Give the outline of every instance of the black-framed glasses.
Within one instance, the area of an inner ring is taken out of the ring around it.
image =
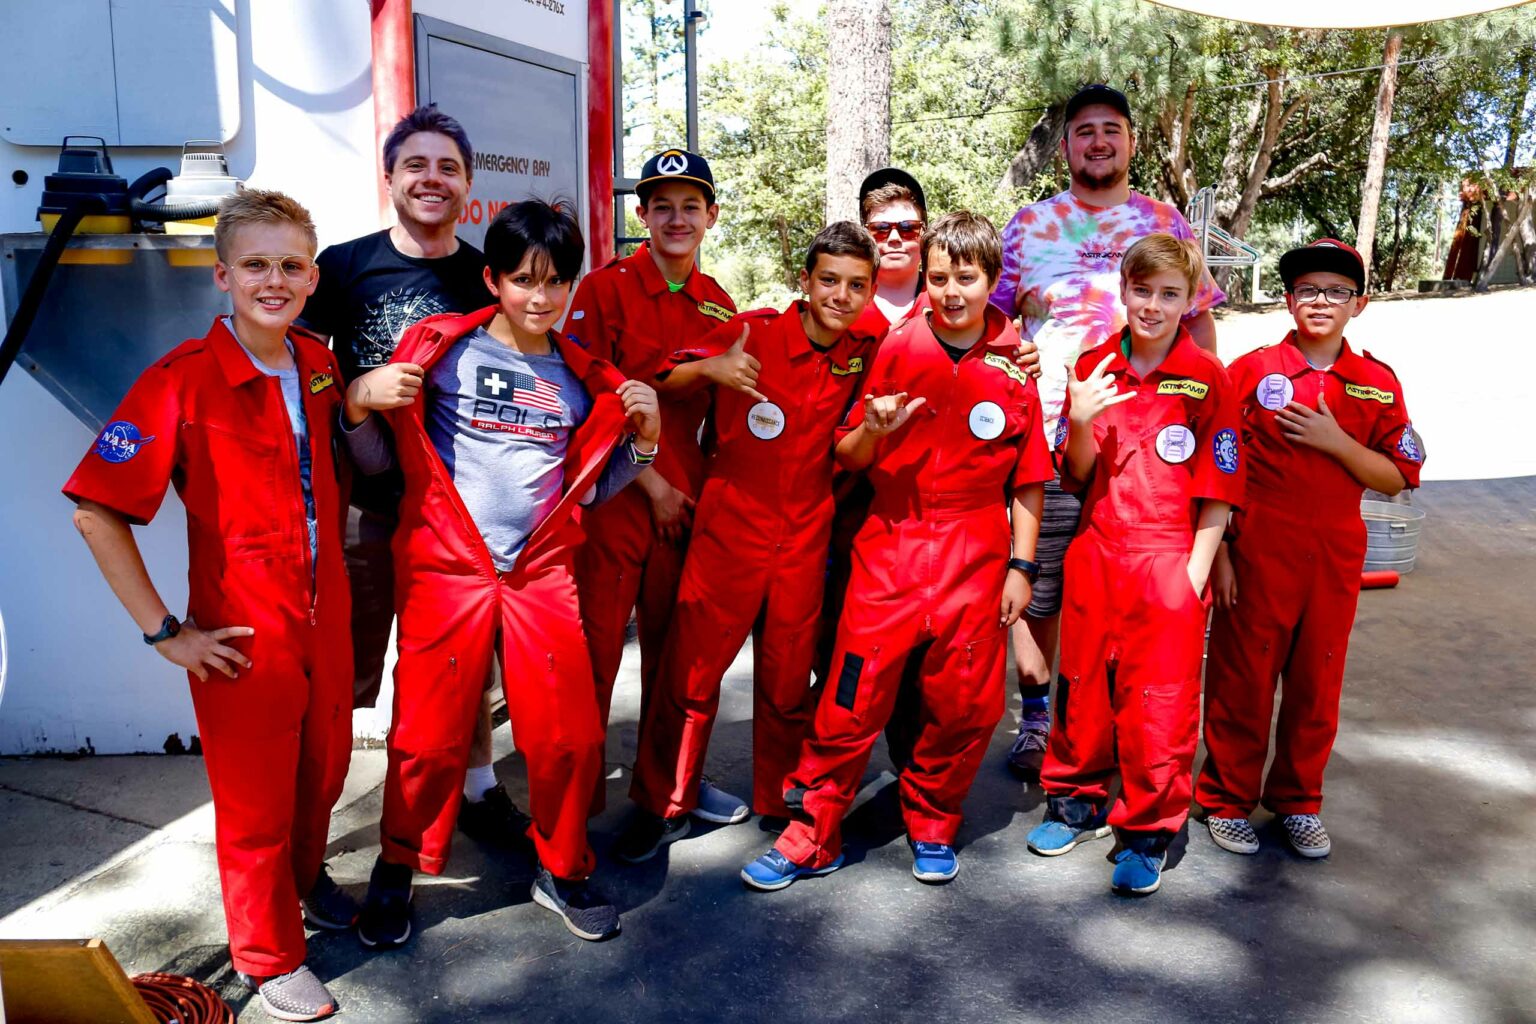
[[[870,222],[865,225],[878,242],[885,240],[894,229],[902,239],[908,241],[917,239],[922,231],[924,223],[920,220],[903,220],[899,221],[880,221]]]
[[[1363,292],[1342,286],[1331,287],[1323,289],[1310,285],[1302,285],[1292,289],[1292,294],[1299,303],[1312,303],[1320,294],[1325,297],[1327,302],[1334,305],[1342,305]]]

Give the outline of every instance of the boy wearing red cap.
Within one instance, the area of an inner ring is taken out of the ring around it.
[[[1169,842],[1186,820],[1198,727],[1207,581],[1231,508],[1242,496],[1237,406],[1227,373],[1214,355],[1197,347],[1181,320],[1195,298],[1204,263],[1193,242],[1154,232],[1130,247],[1121,264],[1121,292],[1128,316],[1124,332],[1079,357],[1071,373],[1055,446],[1064,488],[1084,493],[1083,521],[1067,552],[1057,713],[1040,777],[1048,798],[1045,818],[1027,837],[1029,849],[1045,857],[1065,854],[1081,842],[1117,831],[1121,840],[1110,885],[1117,894],[1142,896],[1158,891]],[[1119,772],[1120,794],[1110,803],[1110,781]]]
[[[1320,818],[1323,775],[1336,733],[1345,657],[1357,602],[1367,538],[1358,503],[1365,487],[1391,495],[1418,484],[1423,455],[1405,408],[1402,386],[1391,369],[1366,353],[1355,354],[1343,336],[1348,323],[1367,306],[1364,266],[1356,250],[1331,238],[1282,255],[1280,269],[1296,328],[1280,343],[1241,356],[1229,369],[1241,404],[1244,447],[1250,454],[1247,494],[1216,557],[1212,578],[1216,603],[1206,675],[1205,739],[1208,756],[1195,792],[1212,838],[1221,848],[1244,855],[1256,852],[1260,844],[1248,817],[1259,804],[1281,817],[1287,841],[1303,857],[1326,857],[1332,846]],[[1277,678],[1284,680],[1272,766],[1264,778]]]

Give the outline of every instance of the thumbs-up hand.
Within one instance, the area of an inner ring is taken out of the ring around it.
[[[740,391],[760,402],[767,401],[767,397],[755,389],[761,365],[759,360],[744,350],[751,326],[743,322],[740,334],[728,350],[720,355],[705,360],[704,375],[716,384]]]
[[[1354,442],[1340,425],[1327,404],[1323,394],[1319,393],[1317,410],[1311,409],[1295,399],[1274,414],[1285,438],[1325,453],[1336,455],[1347,449]]]

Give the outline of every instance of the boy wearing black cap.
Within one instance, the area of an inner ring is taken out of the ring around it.
[[[592,658],[600,711],[605,728],[631,611],[637,611],[643,694],[648,696],[675,602],[695,502],[705,466],[697,435],[711,401],[707,390],[665,395],[661,453],[633,487],[584,514],[587,539],[578,553],[577,569],[584,628]],[[582,279],[564,329],[570,338],[635,379],[651,380],[665,351],[687,346],[732,317],[736,306],[721,286],[696,266],[698,250],[719,214],[712,174],[706,159],[681,149],[667,149],[646,161],[637,186],[638,214],[651,236],[633,255],[616,259]],[[709,380],[731,386],[755,382],[757,361],[738,348],[698,365]],[[695,814],[708,820],[739,821],[749,813],[745,803],[704,782]],[[600,787],[592,809],[595,814],[605,803]]]
[[[1062,151],[1071,175],[1069,190],[1021,209],[1003,230],[1003,271],[990,300],[1020,322],[1020,335],[1039,348],[1039,393],[1046,424],[1056,424],[1067,392],[1067,371],[1080,353],[1119,335],[1127,323],[1119,273],[1123,255],[1137,240],[1159,232],[1190,240],[1194,232],[1176,208],[1130,190],[1128,172],[1135,145],[1130,106],[1123,94],[1103,84],[1092,84],[1078,91],[1066,104]],[[1041,570],[1028,610],[1012,632],[1022,706],[1019,735],[1009,756],[1009,767],[1026,779],[1038,778],[1050,728],[1048,704],[1052,662],[1056,652],[1062,592],[1062,564],[1082,511],[1080,501],[1048,482],[1037,555]],[[1206,272],[1182,321],[1197,346],[1215,352],[1215,329],[1210,310],[1226,298]]]
[[[1206,673],[1205,739],[1208,755],[1195,792],[1214,842],[1233,853],[1252,854],[1260,845],[1248,817],[1259,803],[1281,817],[1289,844],[1303,857],[1326,857],[1332,846],[1320,819],[1323,774],[1335,738],[1346,651],[1356,607],[1367,538],[1358,506],[1364,487],[1390,494],[1418,485],[1423,455],[1406,413],[1401,385],[1392,370],[1366,353],[1355,354],[1344,337],[1345,326],[1367,306],[1364,266],[1356,250],[1331,238],[1283,254],[1279,265],[1296,328],[1282,341],[1236,359],[1229,372],[1241,402],[1243,445],[1249,456],[1246,499],[1235,514],[1211,572],[1216,605]],[[1284,679],[1273,764],[1264,778],[1277,678]]]

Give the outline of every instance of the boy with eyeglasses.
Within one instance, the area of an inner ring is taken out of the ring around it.
[[[1367,541],[1359,504],[1364,487],[1391,495],[1418,484],[1423,455],[1405,408],[1402,386],[1391,369],[1366,353],[1355,354],[1344,337],[1345,327],[1367,307],[1364,266],[1356,250],[1331,238],[1283,254],[1279,265],[1295,327],[1282,342],[1241,356],[1229,369],[1242,406],[1243,446],[1250,456],[1246,499],[1233,518],[1212,570],[1215,605],[1206,677],[1205,738],[1208,755],[1195,791],[1213,841],[1227,851],[1252,855],[1260,845],[1248,817],[1260,803],[1280,817],[1289,844],[1303,857],[1326,857],[1332,846],[1319,816],[1324,771],[1335,738],[1345,661]],[[1272,764],[1264,778],[1277,677],[1284,682]]]
[[[351,750],[352,650],[347,640],[350,605],[342,548],[347,473],[332,444],[341,399],[341,375],[334,355],[312,337],[291,327],[316,285],[316,232],[307,210],[282,193],[246,189],[221,203],[215,230],[215,283],[231,297],[232,315],[217,318],[206,336],[181,344],[139,376],[63,489],[78,505],[73,518],[107,581],[158,654],[187,671],[216,818],[216,852],[233,966],[270,1015],[295,1022],[333,1014],[337,1002],[307,967],[303,921],[324,929],[347,930],[358,915],[355,903],[331,881],[322,865],[331,810],[342,789]],[[171,614],[146,571],[130,527],[153,519],[171,483],[186,506],[190,594],[184,622]]]

